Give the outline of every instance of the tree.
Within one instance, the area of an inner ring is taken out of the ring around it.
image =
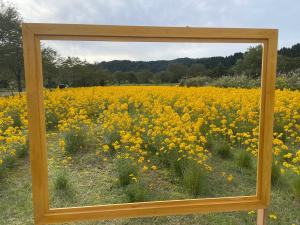
[[[278,51],[279,55],[290,57],[300,57],[300,43],[296,44],[289,48],[285,47],[282,48]]]
[[[22,41],[21,24],[22,20],[20,16],[15,7],[8,5],[4,5],[4,3],[0,2],[0,53],[1,57],[0,58],[0,70],[12,75],[12,76],[7,77],[8,80],[16,82],[18,91],[21,92],[22,90],[22,83],[24,79],[23,76],[23,58]]]
[[[68,57],[65,59],[63,59],[60,68],[60,74],[59,72],[60,78],[60,82],[65,83],[71,86],[84,86],[88,85],[89,82],[87,77],[83,78],[83,76],[86,76],[85,69],[86,64],[87,66],[87,61],[82,61],[77,57]]]
[[[235,65],[234,64],[233,70],[236,75],[240,75],[245,74],[251,76],[252,78],[256,78],[260,76],[261,71],[262,59],[262,46],[260,45],[256,47],[250,47],[246,53],[245,53],[243,58],[238,60]]]
[[[153,77],[153,73],[148,70],[141,70],[143,71],[136,72],[135,75],[138,83],[150,83],[152,81]]]
[[[61,58],[55,50],[49,47],[45,47],[43,48],[42,49],[42,57],[43,69],[44,85],[45,87],[50,88],[56,87],[59,83],[59,68],[61,64],[63,59]]]
[[[206,69],[204,65],[200,63],[195,63],[197,64],[192,64],[190,68],[189,69],[189,76],[191,77],[200,76],[204,76],[206,73]]]
[[[188,76],[188,70],[187,66],[184,65],[179,63],[171,63],[170,65],[169,63],[167,70],[168,72],[173,74],[172,79],[171,78],[170,82],[175,83],[179,82],[180,79]]]

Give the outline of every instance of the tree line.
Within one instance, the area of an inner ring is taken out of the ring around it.
[[[245,75],[251,78],[256,78],[260,76],[262,56],[262,46],[251,47],[244,53],[239,52],[229,56],[224,57],[190,58],[180,58],[172,60],[140,61],[118,60],[96,63],[90,63],[77,57],[63,57],[54,49],[46,46],[42,46],[42,55],[44,82],[45,87],[52,88],[57,87],[60,83],[74,87],[133,83],[144,84],[150,83],[154,84],[161,83],[177,83],[185,79],[204,76],[204,77],[219,78],[224,76],[241,75]],[[16,89],[20,91],[24,88],[24,74],[21,27],[22,20],[16,8],[11,5],[5,5],[2,1],[0,12],[0,88],[9,88]],[[300,44],[296,44],[289,48],[281,48],[278,52],[278,73],[285,74],[293,73],[300,70]]]

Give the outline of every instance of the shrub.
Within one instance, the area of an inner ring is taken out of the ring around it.
[[[206,86],[210,84],[208,83],[211,83],[212,78],[205,76],[197,76],[199,77],[195,77],[184,80],[180,82],[180,86],[195,87],[202,86]]]
[[[137,178],[138,174],[138,168],[136,164],[129,159],[119,159],[116,164],[118,179],[121,186],[125,186],[130,184],[133,180],[135,178]]]
[[[300,200],[300,176],[296,176],[293,181],[292,186],[295,197],[299,200]]]
[[[60,191],[64,191],[68,189],[70,184],[69,177],[66,171],[62,170],[63,171],[57,171],[55,175],[54,182],[54,186],[55,190]]]
[[[296,90],[300,90],[300,79],[299,72],[293,72],[295,73],[287,74],[289,75],[283,74],[277,76],[276,81],[276,88],[281,89],[287,89]]]
[[[239,75],[241,76],[223,76],[213,81],[212,84],[214,86],[222,87],[229,88],[227,87],[238,88],[250,88],[257,87],[260,85],[260,81],[257,79],[252,79],[244,75]]]
[[[239,167],[242,168],[251,168],[252,166],[252,158],[250,153],[242,149],[241,150],[238,154],[236,158],[236,162]]]
[[[279,182],[281,176],[280,169],[275,163],[272,164],[272,168],[271,181],[272,185],[277,185]]]
[[[194,161],[190,161],[189,164],[187,164],[183,172],[183,184],[184,188],[186,191],[194,196],[200,195],[200,194],[204,193],[207,188],[207,178],[206,173],[202,167],[197,163]]]
[[[144,202],[148,200],[149,200],[150,196],[150,192],[148,188],[144,183],[139,182],[135,182],[130,184],[129,184],[126,189],[126,193],[129,202]]]

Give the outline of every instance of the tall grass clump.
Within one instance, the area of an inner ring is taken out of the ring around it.
[[[236,164],[237,164],[239,168],[244,169],[242,168],[248,169],[252,168],[253,164],[252,166],[252,158],[250,153],[242,149],[238,152],[238,153],[236,157]]]
[[[204,193],[207,189],[207,175],[203,168],[197,163],[194,161],[190,161],[186,166],[183,172],[183,185],[185,190],[190,194],[194,196],[196,196]]]
[[[279,166],[274,163],[273,162],[272,166],[271,181],[272,185],[276,185],[278,184],[280,180],[281,174]]]
[[[215,144],[213,149],[215,153],[223,159],[227,159],[231,158],[232,155],[230,146],[227,142],[223,141],[219,142]]]
[[[90,131],[88,127],[84,125],[80,125],[79,128],[75,129],[70,129],[63,132],[64,148],[64,150],[67,155],[71,155],[75,154],[80,151],[87,150],[88,150],[91,145],[93,144],[93,139],[91,135]]]
[[[293,180],[292,185],[293,192],[296,198],[300,201],[300,176],[296,176]]]
[[[125,192],[128,198],[128,201],[131,202],[144,202],[149,200],[150,198],[150,191],[146,184],[143,182],[138,181],[130,184],[126,187],[126,192]]]
[[[136,164],[131,160],[122,158],[123,159],[118,159],[116,162],[116,167],[118,179],[120,186],[126,186],[133,182],[137,181],[138,177],[138,168]]]
[[[70,181],[68,173],[64,170],[60,170],[55,173],[54,183],[54,187],[56,191],[65,191],[69,189],[70,185]]]

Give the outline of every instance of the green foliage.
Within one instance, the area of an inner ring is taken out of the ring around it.
[[[222,141],[215,144],[214,149],[214,153],[215,151],[217,155],[224,159],[227,159],[231,157],[232,155],[230,146],[226,141]]]
[[[144,202],[149,200],[150,198],[150,193],[149,189],[145,183],[141,182],[134,182],[130,184],[126,187],[126,193],[129,202]]]
[[[118,179],[120,185],[123,186],[129,185],[130,183],[135,182],[134,178],[136,178],[137,180],[138,174],[138,168],[136,164],[134,164],[134,162],[129,159],[118,159],[116,162],[116,167]]]
[[[294,73],[287,75],[283,75],[277,76],[276,81],[276,88],[279,89],[287,89],[296,90],[300,90],[300,73]]]
[[[243,149],[240,149],[240,150],[237,155],[236,158],[236,162],[239,168],[248,168],[246,169],[252,168],[252,159],[251,154]]]
[[[292,46],[289,48],[285,47],[281,48],[278,52],[280,55],[290,57],[300,57],[300,43],[299,43],[297,44],[296,44]]]
[[[292,186],[293,192],[295,196],[299,201],[300,199],[300,176],[295,176],[295,178],[293,180]]]
[[[209,77],[203,76],[190,78],[183,80],[180,82],[180,86],[193,87],[208,86],[212,86],[228,88],[253,88],[260,87],[260,79],[254,78],[249,77],[245,75],[242,75],[238,76],[223,76],[219,78],[212,79]],[[283,89],[300,90],[300,74],[299,72],[295,72],[287,75],[282,74],[277,76],[276,83],[276,88],[279,89]]]
[[[246,76],[246,75],[243,75],[239,76],[223,76],[213,81],[212,84],[213,86],[222,87],[229,88],[227,87],[240,88],[251,88],[260,86],[260,80],[258,79],[252,79]]]
[[[5,172],[5,168],[4,165],[1,165],[0,168],[0,179],[4,177]],[[0,181],[0,183],[1,183],[1,182]]]
[[[179,160],[178,161],[178,157],[172,161],[172,169],[175,175],[178,177],[182,178],[184,176],[184,172],[187,162],[187,161],[183,159]]]
[[[70,181],[68,173],[64,170],[60,170],[56,172],[54,180],[54,186],[55,190],[60,191],[66,191],[70,186]]]
[[[277,185],[279,183],[281,175],[279,166],[274,163],[272,164],[272,168],[271,179],[272,185]]]
[[[0,51],[1,55],[0,62],[0,73],[8,74],[2,79],[8,81],[12,81],[17,84],[18,91],[21,92],[23,84],[23,58],[22,39],[21,24],[22,20],[20,15],[15,7],[11,5],[6,5],[2,2],[0,2],[0,25],[1,23],[0,30]]]
[[[262,46],[260,45],[256,47],[250,47],[246,53],[244,54],[243,58],[238,60],[235,65],[232,69],[233,70],[235,74],[239,75],[244,74],[248,75],[254,78],[255,78],[259,77],[261,72],[262,54]]]
[[[69,155],[73,155],[82,150],[88,150],[89,147],[91,143],[91,138],[89,135],[88,129],[85,125],[81,125],[79,129],[71,129],[63,133],[65,144],[65,153]]]
[[[199,77],[188,78],[190,79],[181,80],[180,85],[180,86],[195,87],[201,86],[205,86],[209,85],[212,81],[213,80],[209,77],[205,76],[197,76]]]
[[[193,161],[188,162],[188,163],[184,169],[183,174],[183,185],[185,190],[192,195],[195,196],[202,194],[207,190],[207,175],[203,168],[200,165]]]

